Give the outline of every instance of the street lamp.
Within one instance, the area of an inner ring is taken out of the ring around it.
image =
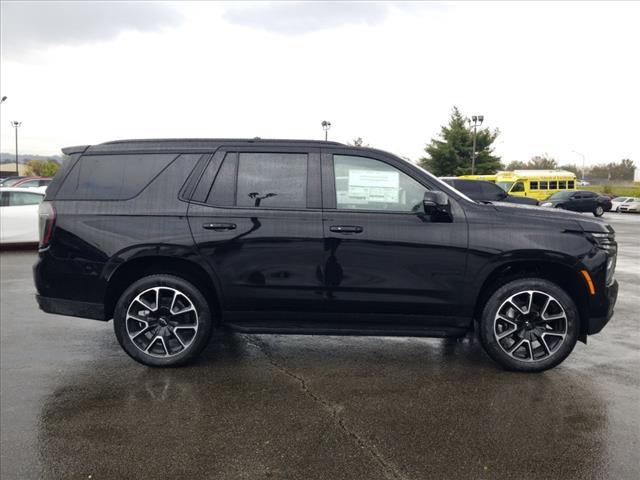
[[[321,124],[323,129],[325,133],[325,141],[327,141],[328,137],[328,131],[331,127],[331,122],[329,121],[324,120]]]
[[[18,152],[18,129],[22,124],[22,122],[14,121],[12,121],[11,124],[14,127],[15,131],[15,153],[16,171],[16,175],[19,176]]]
[[[474,175],[475,173],[476,146],[477,127],[483,123],[484,117],[483,115],[473,115],[469,121],[470,126],[473,121],[473,137],[472,160],[472,167],[471,174]]]
[[[584,185],[585,167],[585,156],[581,153],[574,150],[571,151],[581,156],[582,158],[582,184]]]

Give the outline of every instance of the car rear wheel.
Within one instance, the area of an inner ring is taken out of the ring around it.
[[[212,323],[210,308],[202,293],[191,283],[177,276],[163,274],[147,276],[133,283],[122,295],[116,305],[114,312],[114,329],[117,338],[124,351],[135,360],[148,366],[163,367],[184,365],[195,359],[207,344],[211,335]]]
[[[485,305],[480,323],[480,337],[482,345],[490,357],[507,369],[526,372],[539,372],[552,368],[562,362],[571,352],[576,344],[579,328],[578,312],[574,302],[565,291],[555,284],[547,280],[535,278],[525,278],[512,281],[500,287],[494,292]]]
[[[597,217],[599,217],[603,215],[604,213],[604,208],[600,205],[598,205],[593,212],[593,215]]]

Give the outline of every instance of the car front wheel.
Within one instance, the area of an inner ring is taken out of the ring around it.
[[[114,311],[114,328],[117,339],[125,352],[135,360],[148,366],[163,367],[184,365],[194,360],[208,343],[212,328],[211,312],[208,303],[198,288],[186,280],[176,276],[162,274],[145,277],[135,282],[125,290],[118,301]]]
[[[480,341],[490,357],[507,369],[526,372],[539,372],[552,368],[562,362],[571,352],[576,344],[579,328],[578,312],[574,302],[564,290],[548,280],[536,278],[524,278],[509,282],[496,290],[485,305],[480,322]]]

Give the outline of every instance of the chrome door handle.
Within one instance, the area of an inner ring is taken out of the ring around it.
[[[202,226],[203,229],[218,231],[230,230],[234,230],[236,228],[236,224],[230,223],[204,223]]]
[[[333,225],[335,226],[330,226],[330,231],[336,233],[350,234],[355,233],[359,233],[363,232],[363,227],[359,226],[347,225]]]

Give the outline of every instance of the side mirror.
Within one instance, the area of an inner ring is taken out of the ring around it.
[[[424,210],[427,215],[434,215],[440,213],[449,213],[450,207],[448,196],[444,192],[438,191],[425,191],[423,201]]]

